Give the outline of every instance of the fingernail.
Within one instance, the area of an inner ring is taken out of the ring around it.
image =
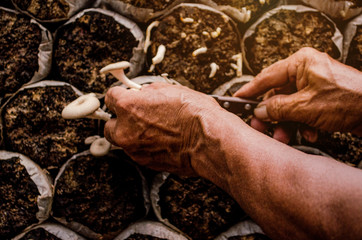
[[[263,121],[270,121],[270,119],[268,115],[266,105],[258,105],[257,108],[254,109],[254,113],[255,117]]]

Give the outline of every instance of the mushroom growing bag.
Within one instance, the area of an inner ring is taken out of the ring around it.
[[[44,239],[49,240],[57,239],[64,240],[84,240],[86,239],[81,236],[61,225],[52,223],[43,223],[25,231],[14,238],[11,240],[36,240],[36,239],[40,240]]]
[[[55,189],[52,216],[57,220],[71,229],[88,238],[95,239],[112,239],[131,224],[145,217],[148,212],[150,206],[147,185],[143,176],[139,170],[133,163],[129,161],[129,157],[120,151],[114,152],[102,157],[93,157],[88,150],[79,154],[75,155],[64,164],[58,174],[55,180]]]
[[[0,99],[15,92],[24,84],[36,82],[44,78],[49,74],[51,66],[51,60],[53,40],[50,32],[45,28],[34,20],[27,17],[14,10],[4,8],[0,6],[0,17],[1,21],[0,28],[1,31],[0,50],[1,65],[3,65],[0,71]],[[33,38],[29,39],[32,35]]]
[[[142,69],[145,61],[145,54],[143,53],[144,37],[142,32],[138,26],[130,20],[114,12],[101,9],[88,9],[79,13],[72,18],[58,29],[56,33],[54,51],[54,69],[60,76],[63,81],[68,82],[83,92],[92,92],[100,94],[104,94],[112,84],[116,83],[118,80],[109,74],[101,74],[100,70],[109,64],[122,61],[128,61],[131,65],[127,74],[130,79],[137,76]],[[69,58],[70,54],[73,57]]]
[[[242,42],[242,47],[245,66],[254,74],[256,74],[266,67],[293,54],[303,47],[313,47],[321,51],[325,51],[334,58],[340,61],[342,60],[343,42],[343,36],[333,21],[324,14],[314,9],[300,5],[286,5],[274,9],[266,13],[251,26],[245,33]]]
[[[51,208],[53,193],[52,195],[53,188],[48,177],[39,166],[27,157],[21,154],[17,153],[0,150],[0,178],[1,184],[0,188],[1,194],[0,198],[1,206],[0,233],[0,239],[8,239],[18,234],[23,230],[44,221],[48,218]]]
[[[88,7],[92,6],[96,0],[12,0],[12,2],[17,9],[22,12],[36,19],[41,22],[58,22],[63,21],[68,19],[82,9]]]

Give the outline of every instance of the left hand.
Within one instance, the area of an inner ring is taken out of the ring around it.
[[[193,158],[198,150],[204,151],[208,149],[200,147],[203,141],[203,128],[201,122],[204,117],[212,115],[210,112],[219,111],[224,111],[213,98],[182,86],[178,86],[162,83],[154,83],[147,86],[143,86],[140,91],[127,90],[121,87],[113,87],[106,94],[105,101],[108,108],[117,115],[117,119],[112,119],[107,122],[105,126],[105,137],[115,145],[121,146],[130,157],[138,163],[159,171],[166,171],[178,174],[187,175],[196,175],[192,165]]]

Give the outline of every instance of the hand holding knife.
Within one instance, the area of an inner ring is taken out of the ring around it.
[[[228,111],[235,114],[240,117],[244,116],[252,115],[254,110],[259,103],[259,101],[252,100],[235,97],[222,96],[214,95],[209,95],[212,97],[219,103],[221,107],[222,107]]]

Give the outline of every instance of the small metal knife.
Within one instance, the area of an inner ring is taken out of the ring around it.
[[[221,107],[222,107],[228,111],[233,113],[239,116],[239,117],[243,117],[254,114],[253,113],[253,111],[259,103],[259,101],[252,100],[235,97],[222,96],[214,95],[209,95],[212,97],[219,103]]]

